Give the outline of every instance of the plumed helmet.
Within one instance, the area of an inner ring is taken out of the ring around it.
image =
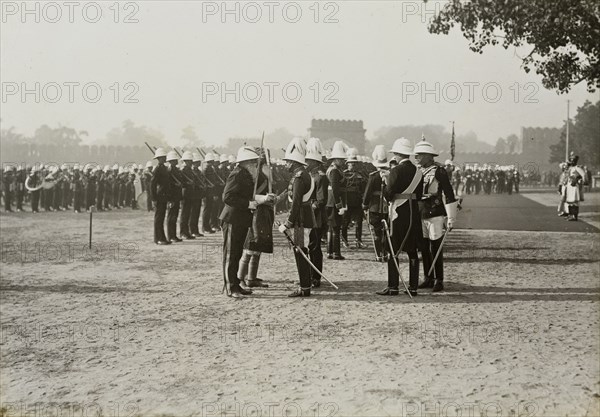
[[[347,149],[348,149],[347,145],[345,145],[343,141],[336,141],[333,145],[331,153],[328,158],[329,159],[346,159],[347,155],[346,154]]]
[[[373,161],[373,165],[378,168],[390,166],[389,165],[387,158],[387,153],[386,153],[384,145],[376,145],[372,154]]]
[[[305,159],[309,159],[314,160],[321,162],[323,155],[323,146],[320,139],[312,137],[308,139],[306,147],[306,154]]]
[[[355,148],[349,148],[346,153],[347,157],[347,161],[345,162],[358,162],[358,150]]]
[[[305,157],[306,155],[306,145],[305,140],[299,137],[296,137],[291,140],[286,149],[284,160],[289,161],[295,161],[304,165],[306,165]]]

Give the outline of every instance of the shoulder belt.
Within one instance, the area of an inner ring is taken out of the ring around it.
[[[417,197],[413,194],[416,188],[421,181],[423,177],[422,173],[418,168],[411,182],[405,190],[398,194],[395,194],[392,201],[390,202],[389,213],[390,219],[390,224],[396,219],[398,215],[396,209],[401,206],[408,201]]]

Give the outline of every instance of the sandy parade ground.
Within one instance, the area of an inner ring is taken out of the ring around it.
[[[152,213],[124,210],[93,214],[93,250],[88,249],[89,215],[69,212],[1,215],[1,399],[3,415],[37,415],[314,416],[600,416],[600,331],[599,284],[600,249],[598,229],[580,222],[575,231],[492,230],[462,223],[449,235],[446,251],[446,292],[434,294],[422,289],[413,302],[407,297],[378,297],[373,293],[386,285],[386,265],[374,262],[372,248],[344,251],[347,261],[325,261],[325,274],[339,285],[339,291],[325,284],[306,299],[287,299],[296,277],[293,253],[276,231],[276,253],[262,258],[259,274],[270,286],[239,302],[222,294],[221,233],[163,248],[152,243]],[[479,197],[471,198],[464,209],[474,210]],[[547,215],[547,223],[564,221]],[[402,265],[407,280],[407,260]]]

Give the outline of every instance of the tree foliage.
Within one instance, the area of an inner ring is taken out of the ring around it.
[[[561,93],[567,92],[575,85],[581,82],[586,82],[588,91],[592,92],[600,86],[600,2],[596,0],[470,0],[449,0],[438,15],[431,20],[428,28],[431,33],[440,34],[448,34],[453,25],[459,25],[465,38],[469,41],[471,50],[481,53],[486,45],[501,45],[505,48],[527,46],[531,47],[530,51],[522,60],[522,68],[528,73],[532,68],[543,77],[543,85],[549,89],[555,89]]]
[[[580,156],[579,163],[596,168],[600,168],[600,101],[594,104],[587,101],[580,107],[579,107],[569,126],[569,151],[573,151]],[[550,146],[551,152],[550,162],[561,162],[565,160],[566,149],[566,122],[565,122],[560,141],[556,144]]]

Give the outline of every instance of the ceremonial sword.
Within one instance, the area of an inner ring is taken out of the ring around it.
[[[337,290],[339,287],[327,278],[323,274],[310,260],[301,248],[298,247],[294,241],[289,235],[286,229],[283,233],[296,252],[300,253],[312,268],[315,271],[326,281],[331,285]],[[279,227],[282,224],[278,221],[274,224]]]

